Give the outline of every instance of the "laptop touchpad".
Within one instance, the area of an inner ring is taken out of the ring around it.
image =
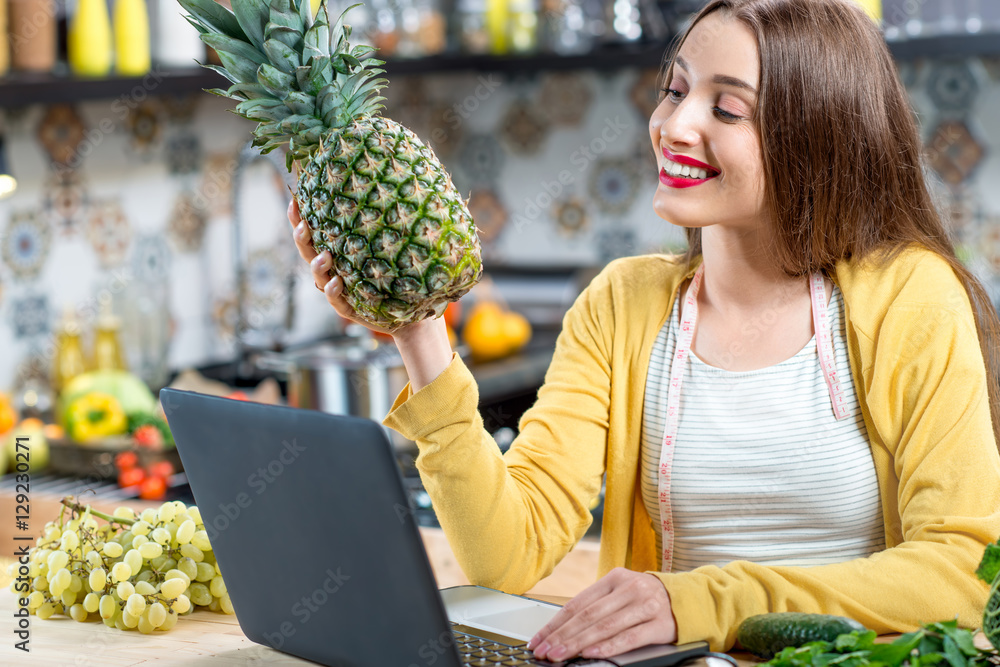
[[[464,624],[497,633],[526,641],[532,637],[559,611],[558,607],[544,606],[528,606],[522,609],[500,612],[486,615],[467,618]]]
[[[527,641],[537,633],[559,610],[558,606],[475,586],[460,586],[441,591],[449,619],[453,622],[492,632],[523,641]]]

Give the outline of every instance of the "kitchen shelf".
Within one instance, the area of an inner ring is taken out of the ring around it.
[[[46,74],[12,74],[0,80],[0,108],[22,107],[34,104],[51,104],[103,99],[120,99],[124,102],[152,95],[173,95],[199,91],[203,89],[225,87],[227,82],[215,72],[197,67],[188,69],[157,70],[143,77],[111,77],[100,79],[87,79]],[[416,59],[387,61],[384,67],[387,77],[423,74],[450,73],[466,71],[508,74],[531,74],[546,70],[598,69],[607,71],[624,68],[659,67],[667,46],[653,45],[610,48],[575,56],[559,56],[551,54],[499,57],[490,56],[442,55]]]
[[[141,77],[114,77],[91,79],[45,74],[14,73],[0,80],[0,108],[14,108],[37,104],[53,104],[102,99],[108,100],[137,101],[152,95],[174,95],[223,86],[227,82],[213,71],[200,68],[159,70]]]
[[[919,37],[911,39],[889,42],[890,50],[896,60],[913,60],[921,58],[959,58],[983,56],[1000,56],[1000,33],[982,33],[980,34],[961,34]]]
[[[14,73],[0,79],[0,108],[14,108],[37,104],[51,104],[106,99],[134,100],[150,95],[174,95],[195,92],[208,88],[224,87],[227,82],[215,72],[198,67],[158,70],[144,77],[111,77],[99,79],[87,79],[47,74]],[[488,72],[509,75],[531,75],[544,71],[592,69],[606,71],[628,68],[658,68],[662,63],[668,42],[654,44],[607,47],[586,54],[567,56],[544,54],[499,57],[486,55],[447,54],[415,59],[388,60],[384,68],[388,77],[463,72]],[[983,56],[1000,56],[1000,32],[922,37],[888,43],[896,60]]]

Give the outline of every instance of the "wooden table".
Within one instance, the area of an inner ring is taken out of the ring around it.
[[[123,667],[137,665],[201,667],[262,667],[270,665],[316,665],[252,642],[242,632],[235,617],[207,611],[199,611],[182,618],[171,631],[144,635],[134,631],[123,632],[98,622],[78,623],[66,617],[54,617],[44,621],[31,616],[30,637],[30,655],[13,648],[12,617],[15,601],[13,594],[5,590],[0,595],[0,665],[22,667]],[[735,654],[742,667],[751,667],[754,663],[747,654]],[[557,603],[565,602],[566,597],[537,595],[539,599]],[[709,667],[703,660],[693,663],[693,667]]]
[[[66,617],[55,617],[45,620],[30,616],[30,655],[13,648],[15,596],[9,591],[6,569],[11,560],[4,557],[10,550],[0,556],[0,661],[0,665],[22,667],[112,667],[136,665],[208,665],[217,666],[310,665],[314,664],[254,643],[245,637],[235,617],[207,611],[199,611],[183,618],[169,632],[147,635],[108,628],[99,622],[78,623]],[[597,571],[598,541],[584,539],[558,565],[554,572],[529,592],[532,596],[560,604],[593,582]],[[469,583],[459,567],[446,538],[440,529],[420,528],[421,534],[438,586],[442,588]]]

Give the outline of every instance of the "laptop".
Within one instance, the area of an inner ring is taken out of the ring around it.
[[[213,397],[165,388],[159,395],[242,631],[253,641],[323,665],[361,667],[461,667],[465,665],[549,665],[578,664],[656,667],[672,665],[707,652],[707,643],[650,646],[607,660],[580,660],[558,663],[534,660],[525,643],[559,610],[558,606],[476,586],[460,586],[438,590],[385,427],[368,419]]]

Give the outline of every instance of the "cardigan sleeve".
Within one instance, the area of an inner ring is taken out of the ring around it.
[[[588,505],[599,493],[604,472],[609,413],[611,336],[610,289],[606,276],[600,274],[576,301],[564,319],[552,361],[535,404],[520,419],[518,436],[503,457],[478,412],[478,389],[470,372],[457,356],[440,376],[413,394],[406,386],[383,423],[416,443],[419,450],[416,466],[459,564],[472,583],[514,593],[523,593],[548,574],[582,537],[592,520]],[[504,415],[486,415],[496,420]]]
[[[738,560],[723,567],[708,566],[681,573],[654,573],[663,580],[678,622],[679,642],[706,638],[717,651],[732,648],[739,623],[746,617],[765,612],[798,611],[849,616],[880,633],[911,631],[921,623],[956,618],[966,627],[978,627],[988,588],[973,575],[986,545],[1000,535],[1000,460],[992,429],[984,366],[970,308],[965,307],[908,303],[893,305],[869,341],[875,353],[872,367],[863,369],[866,416],[891,456],[895,474],[902,542],[870,557],[816,567],[771,567]]]

